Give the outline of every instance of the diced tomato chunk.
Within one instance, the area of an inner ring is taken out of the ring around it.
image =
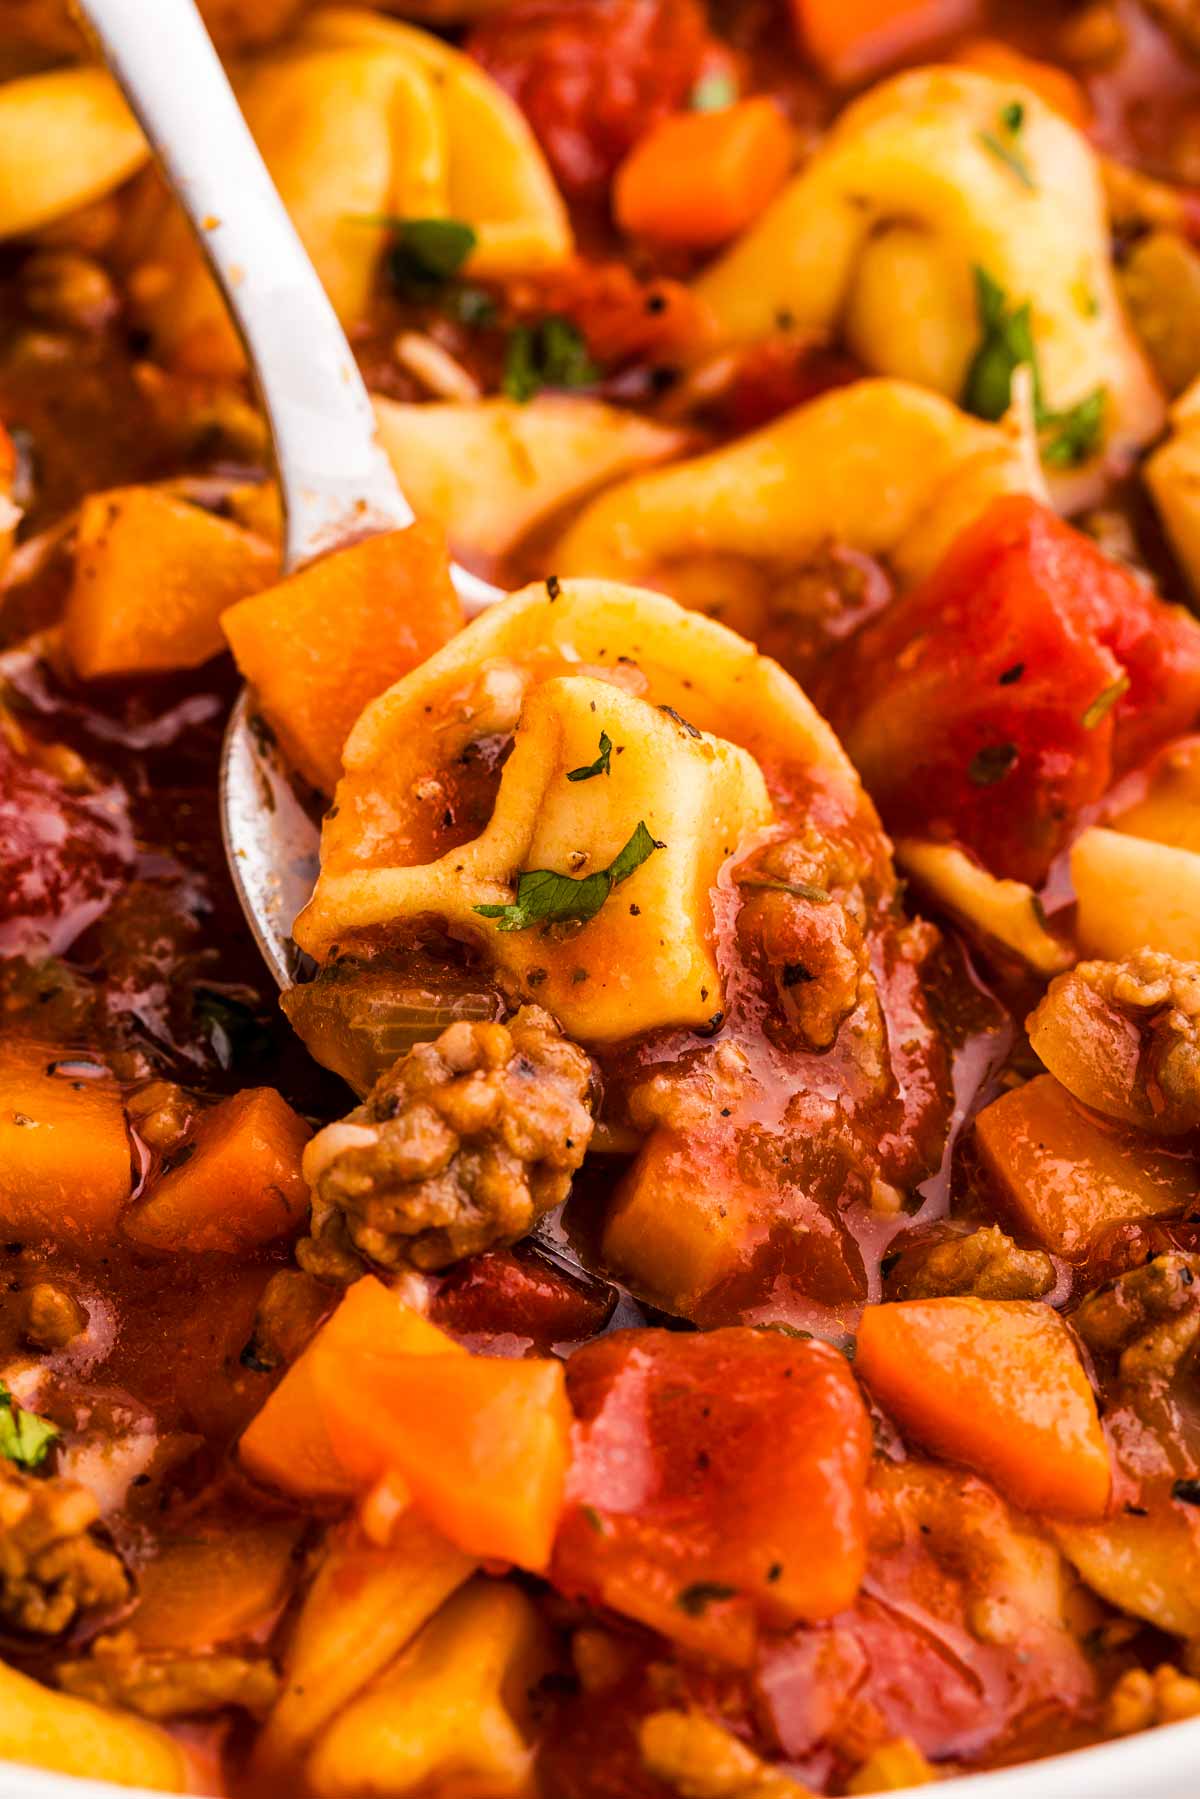
[[[1026,496],[1001,497],[957,540],[934,573],[832,658],[820,697],[893,832],[958,840],[997,873],[1038,883],[1075,830],[1080,812],[1161,743],[1191,726],[1200,710],[1200,625],[1181,608],[1167,604],[1052,512]]]
[[[700,1652],[743,1665],[753,1657],[757,1623],[780,1627],[832,1615],[854,1601],[865,1565],[865,1486],[872,1439],[865,1405],[846,1360],[825,1344],[770,1330],[736,1327],[698,1334],[646,1330],[614,1332],[576,1353],[567,1364],[567,1385],[576,1420],[567,1504],[550,1576],[562,1590],[609,1606]]]
[[[709,43],[703,10],[696,0],[518,0],[480,22],[467,41],[467,49],[522,107],[564,191],[571,197],[601,199],[615,170],[629,149],[653,124],[684,103],[700,71]]]
[[[567,1275],[531,1248],[519,1247],[514,1250],[498,1250],[466,1259],[448,1275],[431,1301],[430,1317],[439,1327],[459,1337],[485,1339],[501,1337],[529,1343],[538,1353],[547,1354],[557,1344],[582,1341],[602,1329],[616,1302],[616,1290],[602,1282]]]

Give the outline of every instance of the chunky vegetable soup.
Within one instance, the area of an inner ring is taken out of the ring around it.
[[[357,353],[417,525],[348,544],[284,579],[265,425],[222,301],[129,113],[56,0],[7,0],[0,51],[0,1758],[159,1790],[271,1799],[778,1799],[903,1790],[1200,1716],[1200,622],[1200,8],[1185,0],[400,0],[379,7],[211,0],[205,9],[252,129]],[[299,979],[278,999],[239,912],[218,835],[216,757],[238,685],[322,833],[319,878],[293,929]],[[450,556],[513,592],[464,625]]]

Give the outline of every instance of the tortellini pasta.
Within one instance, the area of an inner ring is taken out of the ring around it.
[[[686,433],[590,398],[545,395],[523,404],[499,397],[475,403],[404,404],[377,397],[375,403],[380,439],[417,517],[435,520],[446,529],[453,552],[466,559],[504,557],[544,518],[610,480],[671,458],[689,442]]]
[[[1168,746],[1148,769],[1135,802],[1081,833],[1071,848],[1071,873],[1077,899],[1076,935],[1083,953],[1117,960],[1145,948],[1164,952],[1184,961],[1200,961],[1200,739],[1191,736]]]
[[[1045,497],[1033,443],[1018,408],[998,426],[971,418],[937,395],[901,381],[869,380],[834,390],[733,444],[661,471],[636,476],[605,492],[585,509],[558,545],[558,565],[569,574],[593,573],[636,581],[649,580],[673,592],[672,574],[704,557],[738,557],[782,569],[802,562],[830,540],[888,559],[905,580],[916,580],[929,571],[959,531],[999,494],[1016,492]]]
[[[439,109],[445,133],[444,212],[469,223],[476,231],[477,245],[466,266],[475,276],[500,276],[557,266],[568,259],[574,245],[565,206],[532,132],[519,108],[474,60],[434,35],[364,9],[332,7],[307,14],[302,23],[302,41],[323,46],[355,48],[400,56],[423,75]]]
[[[323,832],[321,874],[312,900],[295,924],[295,940],[320,960],[352,951],[356,934],[415,930],[432,917],[477,943],[503,982],[543,1003],[583,1043],[613,1042],[664,1025],[704,1026],[724,1004],[715,950],[712,894],[726,861],[774,820],[760,761],[813,770],[854,810],[862,803],[857,779],[832,734],[794,683],[733,633],[652,593],[595,582],[551,582],[525,590],[485,614],[364,712],[344,748],[345,773]],[[598,906],[564,927],[512,928],[502,909],[521,901],[520,876],[540,872],[574,881],[610,875],[640,840],[641,853]],[[515,743],[498,777],[490,820],[473,833],[466,822],[480,797],[464,793],[462,770],[515,733]]]
[[[534,139],[515,105],[470,59],[419,30],[350,9],[328,9],[307,17],[303,31],[285,47],[246,66],[236,82],[244,115],[342,323],[351,324],[365,316],[390,217],[454,217],[472,226],[478,241],[465,267],[474,274],[493,275],[556,264],[569,256],[572,240],[566,212]],[[173,208],[163,217],[155,208],[141,226],[144,254],[161,277],[143,300],[144,317],[165,357],[206,372],[236,372],[243,356],[224,306],[182,215]]]
[[[1014,307],[1029,301],[1044,405],[1059,413],[1103,389],[1105,446],[1126,451],[1150,441],[1162,424],[1161,393],[1123,315],[1110,265],[1107,221],[1097,157],[1081,134],[1021,84],[966,69],[937,67],[910,71],[880,85],[846,110],[812,159],[741,241],[698,280],[697,288],[724,343],[746,343],[786,326],[840,328],[850,348],[872,369],[914,381],[957,399],[980,341],[975,271],[983,271]]]
[[[12,237],[47,226],[117,188],[147,161],[150,149],[112,79],[99,68],[66,67],[21,77],[0,86],[0,238]]]

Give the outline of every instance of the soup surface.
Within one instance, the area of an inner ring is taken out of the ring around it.
[[[1200,14],[1188,0],[410,0],[375,6],[200,0],[252,129],[352,343],[417,525],[348,545],[285,580],[266,427],[220,298],[130,116],[57,0],[8,0],[0,50],[0,1757],[144,1788],[261,1799],[781,1799],[902,1790],[1200,1716],[1200,413]],[[216,770],[230,705],[247,681],[259,741],[321,830],[320,877],[294,927],[295,984],[279,999],[240,914],[220,838]],[[512,592],[468,625],[450,582],[450,557]]]

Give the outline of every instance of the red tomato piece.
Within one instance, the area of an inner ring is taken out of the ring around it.
[[[1048,509],[1021,495],[999,499],[956,541],[937,569],[831,659],[823,674],[821,699],[893,832],[957,840],[998,873],[1038,883],[1073,833],[1080,811],[1100,798],[1114,778],[1193,723],[1200,707],[1200,627],[1182,608],[1170,606]]]
[[[629,150],[652,125],[685,103],[710,46],[703,11],[696,0],[520,0],[487,18],[470,34],[466,48],[523,109],[565,193],[574,198],[603,199],[614,171]]]
[[[667,361],[686,355],[700,340],[705,328],[703,310],[689,288],[679,281],[663,278],[643,280],[623,261],[595,261],[579,255],[562,268],[523,276],[509,283],[506,295],[510,307],[521,317],[537,321],[551,315],[565,316],[578,327],[593,358],[608,370],[630,362]]]
[[[774,1331],[735,1327],[695,1335],[649,1330],[614,1332],[574,1354],[567,1366],[568,1392],[576,1418],[567,1502],[550,1577],[563,1590],[607,1605],[700,1652],[745,1666],[753,1658],[758,1622],[776,1627],[832,1615],[853,1602],[865,1567],[865,1487],[872,1438],[865,1404],[845,1358],[825,1344]]]

